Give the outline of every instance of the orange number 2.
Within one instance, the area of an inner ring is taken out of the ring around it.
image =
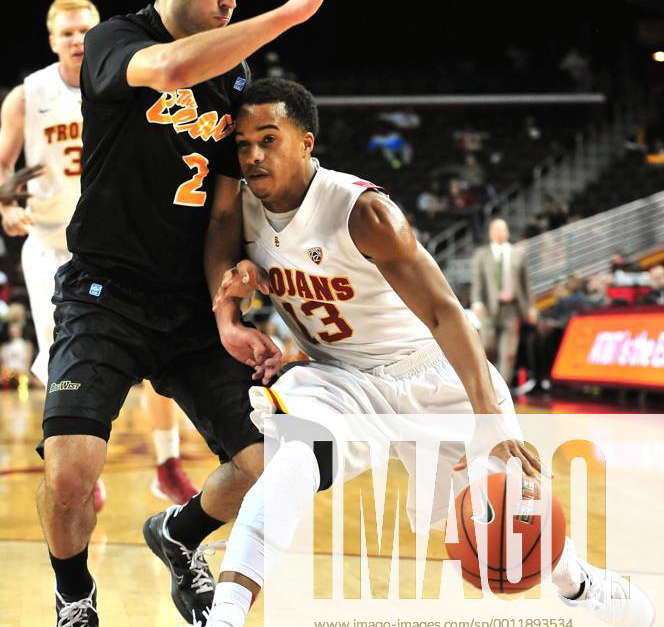
[[[197,170],[193,178],[180,185],[175,193],[174,204],[196,207],[204,206],[207,196],[207,192],[200,190],[205,178],[209,172],[208,166],[209,160],[197,152],[182,157],[185,163],[189,168]]]

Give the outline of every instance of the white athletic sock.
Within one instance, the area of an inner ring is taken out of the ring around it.
[[[241,585],[234,582],[220,582],[216,586],[211,615],[216,617],[215,627],[243,627],[252,601],[252,594],[250,590]]]
[[[179,427],[176,425],[169,429],[165,430],[153,429],[153,439],[155,447],[157,461],[157,465],[163,464],[168,458],[179,458]]]
[[[561,596],[568,598],[573,598],[579,593],[583,577],[582,572],[574,546],[570,539],[566,538],[562,556],[552,573],[552,582],[558,587],[558,591]]]
[[[318,464],[310,446],[301,442],[289,442],[282,445],[267,465],[262,475],[253,487],[246,494],[230,535],[221,568],[222,572],[236,572],[244,575],[263,587],[265,574],[264,559],[265,543],[278,552],[284,552],[289,548],[301,516],[312,502],[320,483]],[[264,529],[264,517],[265,507],[263,498],[266,485],[269,490],[268,498],[275,499],[279,507],[271,507],[271,517],[268,528]]]

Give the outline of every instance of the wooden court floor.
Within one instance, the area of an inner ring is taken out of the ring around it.
[[[121,416],[115,423],[104,475],[107,491],[107,505],[100,514],[90,547],[90,564],[99,589],[98,603],[102,626],[125,627],[172,627],[184,624],[170,601],[168,575],[162,564],[144,546],[140,527],[148,516],[163,509],[168,504],[153,497],[148,489],[154,473],[149,421],[144,409],[141,387],[132,390]],[[41,412],[43,391],[31,391],[26,399],[13,391],[0,391],[0,563],[2,570],[0,581],[0,627],[32,627],[53,624],[53,579],[34,504],[34,497],[43,465],[34,450],[40,436]],[[664,531],[664,510],[661,503],[663,473],[656,474],[662,456],[654,455],[650,470],[642,457],[630,463],[628,448],[624,484],[616,487],[627,508],[632,507],[634,524],[659,526],[659,531],[644,535],[647,542],[656,537],[657,546],[639,547],[649,559],[636,559],[628,547],[618,551],[618,563],[612,566],[631,576],[653,596],[664,598]],[[183,416],[181,431],[181,450],[186,469],[196,484],[200,485],[216,464],[200,437]],[[591,517],[588,527],[588,558],[599,555],[605,520]],[[644,450],[653,451],[652,442],[664,442],[664,421],[648,425]],[[320,494],[316,505],[317,525],[328,525],[331,498]],[[252,627],[263,625],[263,599],[261,594],[247,622]],[[316,542],[317,558],[324,562],[330,552],[323,532]],[[371,479],[364,476],[353,481],[348,489],[360,491],[370,485]],[[564,485],[569,479],[567,468],[555,469],[557,485]],[[522,404],[521,413],[543,413],[551,410],[538,406]],[[222,555],[218,553],[209,558],[213,573],[217,574]],[[225,526],[208,541],[226,539],[229,529]],[[629,476],[639,484],[639,495],[634,494]],[[574,627],[590,627],[594,623],[574,621]],[[359,521],[345,521],[352,526],[359,526]],[[638,446],[639,436],[636,431],[634,440]],[[444,557],[444,548],[438,557]]]

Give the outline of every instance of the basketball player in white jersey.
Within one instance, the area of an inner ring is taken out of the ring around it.
[[[80,194],[82,139],[82,121],[79,77],[83,56],[83,40],[86,32],[99,22],[99,12],[90,0],[56,0],[50,6],[47,17],[47,26],[52,50],[58,57],[58,61],[26,77],[23,83],[12,90],[3,102],[0,132],[0,183],[11,174],[22,149],[28,166],[44,165],[43,175],[27,181],[28,201],[26,211],[16,203],[0,205],[3,227],[8,236],[28,236],[22,250],[22,263],[38,344],[38,354],[31,370],[45,385],[47,378],[48,353],[53,339],[54,326],[52,298],[55,271],[70,258],[64,231],[71,218]],[[158,396],[150,384],[146,384],[147,410],[153,421],[153,437],[157,460],[157,472],[151,488],[154,495],[183,504],[197,492],[184,472],[179,457],[179,432],[177,419],[172,402]],[[105,499],[103,483],[99,482],[95,490],[95,507],[100,510]]]
[[[256,287],[267,293],[305,351],[314,361],[292,367],[270,388],[251,388],[252,419],[260,429],[268,416],[280,411],[326,427],[333,435],[346,414],[446,414],[455,413],[496,414],[504,443],[492,449],[492,455],[502,461],[518,456],[526,474],[536,478],[541,470],[539,461],[523,446],[508,388],[495,369],[487,363],[479,338],[435,262],[415,239],[403,214],[382,190],[354,176],[324,169],[311,156],[319,121],[313,96],[300,85],[280,79],[263,79],[246,90],[237,119],[236,139],[242,172],[247,182],[242,206],[245,246],[250,259],[225,278],[214,306],[222,312],[228,299],[246,296]],[[264,580],[263,486],[268,485],[278,499],[280,512],[268,527],[272,546],[289,546],[303,506],[335,480],[325,461],[303,442],[291,441],[281,445],[255,486],[246,494],[228,543],[207,627],[240,627]],[[600,570],[578,559],[569,539],[552,577],[564,602],[587,609],[608,624],[635,627],[654,626],[654,609],[644,593],[617,575]],[[450,446],[438,462],[449,471],[465,467],[463,447]],[[396,453],[412,471],[412,451],[398,443]],[[440,441],[450,441],[444,420],[435,426]],[[370,467],[370,460],[354,459],[357,472]],[[430,521],[446,516],[446,502]]]

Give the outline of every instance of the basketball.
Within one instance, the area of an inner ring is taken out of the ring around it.
[[[481,565],[477,549],[476,526],[487,524],[487,580],[492,591],[498,593],[515,593],[522,592],[540,583],[541,575],[541,546],[542,524],[551,524],[551,571],[555,567],[562,554],[565,541],[566,522],[562,506],[552,494],[550,502],[545,504],[545,515],[532,514],[526,504],[517,508],[512,521],[508,519],[506,474],[500,473],[487,476],[486,520],[474,520],[470,485],[457,495],[455,503],[458,537],[458,543],[445,543],[449,556],[461,562],[463,579],[481,589]],[[510,565],[508,558],[507,531],[510,523],[514,534],[520,534],[522,574],[520,581],[513,583],[508,580],[507,570]],[[540,499],[540,485],[529,478],[524,478],[521,500],[526,502]]]

